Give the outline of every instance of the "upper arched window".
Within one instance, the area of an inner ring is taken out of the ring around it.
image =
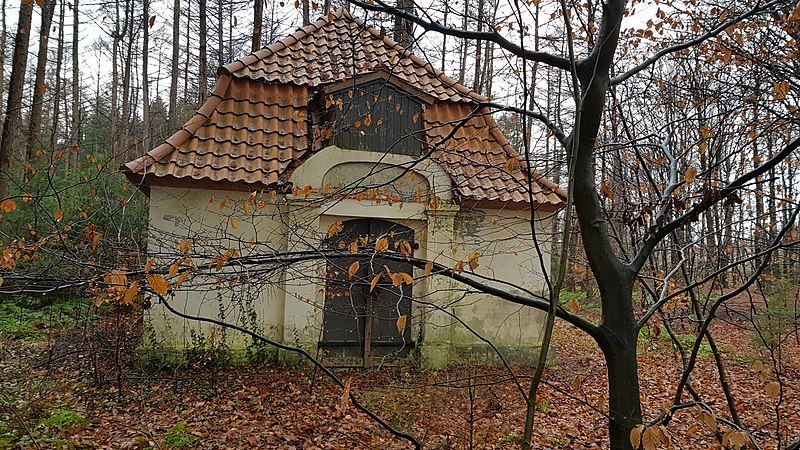
[[[423,129],[423,109],[427,99],[411,94],[399,86],[397,82],[380,76],[373,76],[372,79],[354,80],[328,87],[323,91],[318,92],[312,100],[310,107],[316,147],[334,145],[346,149],[372,151],[413,156],[419,156],[422,152],[424,136]]]

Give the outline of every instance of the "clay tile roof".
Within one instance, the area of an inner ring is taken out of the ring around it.
[[[510,145],[487,110],[479,110],[473,105],[439,102],[426,109],[424,116],[427,142],[432,151],[431,157],[439,163],[451,177],[455,188],[463,199],[480,202],[501,203],[528,203],[529,195],[526,187],[529,183],[534,202],[542,206],[559,207],[567,193],[534,170],[530,177],[526,176],[524,160]]]
[[[320,85],[345,81],[360,73],[368,73],[381,69],[389,71],[392,75],[440,100],[463,102],[485,101],[486,99],[443,74],[426,61],[412,54],[399,44],[372,27],[367,26],[344,9],[338,9],[281,40],[271,44],[265,48],[220,68],[219,73],[269,82],[298,84],[314,87]]]
[[[305,114],[308,98],[307,89],[302,86],[269,84],[248,79],[234,80],[228,75],[221,75],[212,94],[199,110],[182,128],[163,143],[146,154],[124,165],[123,170],[133,182],[147,184],[170,184],[179,179],[201,180],[207,182],[219,182],[225,185],[220,187],[249,190],[279,187],[283,181],[290,165],[303,159],[309,147]]]
[[[287,189],[290,172],[311,154],[307,109],[310,96],[316,86],[333,85],[367,74],[378,72],[388,73],[417,92],[434,99],[424,112],[425,143],[432,156],[452,178],[457,195],[462,200],[499,205],[510,204],[524,205],[529,202],[528,185],[535,204],[555,208],[562,204],[565,192],[536,173],[528,177],[519,161],[519,154],[511,147],[490,115],[479,107],[486,99],[454,81],[373,28],[368,27],[341,8],[285,38],[219,69],[219,79],[213,92],[198,111],[185,125],[162,144],[122,167],[126,176],[145,190],[150,185],[187,185],[226,189]]]

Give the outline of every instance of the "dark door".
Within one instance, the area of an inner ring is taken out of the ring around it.
[[[321,345],[330,357],[359,358],[367,365],[369,358],[404,357],[412,346],[409,327],[411,306],[412,286],[404,284],[398,287],[394,286],[388,274],[405,273],[411,275],[414,267],[409,263],[387,259],[381,252],[367,257],[348,257],[331,259],[328,263],[323,321],[324,325]],[[397,223],[376,219],[358,219],[343,222],[341,231],[325,241],[328,247],[348,249],[355,243],[361,250],[372,251],[379,239],[385,239],[389,246],[386,252],[401,253],[415,247],[413,230]],[[398,319],[404,315],[406,323],[401,333],[398,327]],[[348,270],[358,261],[358,270],[351,275]],[[377,275],[381,275],[373,288],[371,284]]]

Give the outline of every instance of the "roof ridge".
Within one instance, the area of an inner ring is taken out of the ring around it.
[[[489,101],[488,97],[483,96],[465,86],[435,67],[429,62],[415,54],[386,34],[379,31],[376,27],[369,25],[362,19],[355,16],[343,7],[339,7],[309,24],[298,28],[295,32],[233,62],[220,67],[217,71],[218,75],[225,73],[236,77],[236,73],[248,66],[266,58],[314,33],[329,24],[341,19],[352,22],[362,30],[367,32],[372,40],[382,43],[389,49],[399,53],[399,58],[406,58],[429,73],[432,77],[437,79],[446,86],[454,90],[463,96],[479,103]],[[390,71],[394,72],[390,66]]]
[[[360,22],[342,7],[339,7],[322,16],[316,20],[306,25],[300,27],[294,32],[281,39],[277,40],[258,50],[240,58],[228,64],[219,67],[217,70],[218,75],[225,73],[232,75],[243,68],[276,52],[282,48],[287,48],[292,44],[299,41],[304,37],[320,29],[325,25],[329,23],[333,23],[333,19],[340,18],[349,18],[357,23]]]

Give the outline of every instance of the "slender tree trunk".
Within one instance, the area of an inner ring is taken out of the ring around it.
[[[188,83],[189,77],[188,73],[190,57],[191,53],[190,49],[191,31],[191,8],[192,4],[191,0],[187,0],[186,12],[187,13],[186,34],[185,52],[186,52],[184,63],[184,71],[183,75],[184,79],[184,98],[189,98],[189,90]]]
[[[148,68],[149,62],[149,33],[150,27],[149,4],[149,0],[143,0],[143,17],[142,64],[142,85],[143,107],[143,121],[142,144],[145,150],[149,149],[149,143],[151,131],[150,116],[149,72]]]
[[[6,87],[5,79],[5,66],[6,56],[7,34],[6,0],[2,0],[0,15],[0,98],[1,100]]]
[[[310,24],[310,15],[309,0],[302,0],[302,4],[303,24],[304,26]]]
[[[122,86],[122,119],[125,125],[125,132],[126,136],[130,131],[130,120],[133,108],[131,108],[131,77],[133,62],[133,53],[134,17],[133,4],[132,0],[127,0],[125,7],[126,19],[125,17],[126,34],[128,38],[124,63]]]
[[[170,77],[170,85],[168,113],[170,124],[174,127],[177,123],[177,99],[178,77],[179,69],[178,64],[180,41],[180,0],[173,0],[173,13],[172,46]]]
[[[606,97],[609,87],[610,70],[619,39],[619,31],[625,9],[625,0],[608,0],[604,5],[602,23],[594,46],[586,60],[582,61],[573,75],[573,84],[580,85],[580,90],[574,93],[578,110],[568,148],[569,165],[574,164],[574,200],[584,251],[599,289],[602,306],[601,330],[604,337],[597,340],[607,362],[609,395],[609,435],[612,450],[631,450],[630,433],[634,426],[642,421],[636,350],[638,330],[632,302],[633,286],[640,265],[622,263],[617,256],[611,242],[608,223],[602,210],[596,189],[595,164],[595,144],[605,108]],[[570,39],[569,55],[574,58],[574,50]],[[572,33],[569,22],[565,22],[567,35]]]
[[[481,81],[482,75],[481,71],[482,67],[482,50],[483,41],[477,40],[476,42],[474,68],[473,87],[473,91],[481,93]],[[478,11],[477,24],[476,28],[479,33],[483,30],[485,0],[479,0],[477,5]]]
[[[118,64],[119,53],[120,33],[120,23],[119,0],[115,0],[115,18],[114,33],[112,47],[112,75],[111,98],[111,130],[112,148],[115,146],[118,129],[118,119],[119,115],[118,94],[119,79]]]
[[[441,60],[440,69],[443,73],[446,67],[447,45],[447,35],[443,33],[441,37],[442,41],[441,54]],[[443,0],[443,18],[442,23],[444,26],[448,26],[448,16],[449,8],[448,0]]]
[[[58,36],[56,57],[55,80],[55,94],[53,97],[53,104],[52,125],[49,146],[50,150],[54,152],[59,144],[58,136],[60,116],[60,99],[62,91],[62,70],[64,47],[65,2],[61,0],[59,9]],[[62,154],[69,165],[71,153],[69,148],[67,148],[67,154]]]
[[[468,40],[464,39],[461,39],[460,48],[460,59],[459,76],[458,81],[461,85],[465,83],[466,67],[466,63],[468,51]],[[462,29],[467,29],[469,9],[469,0],[464,0],[464,7],[462,17],[462,23],[461,25]]]
[[[73,27],[72,32],[72,47],[71,51],[72,67],[72,78],[71,82],[72,92],[72,122],[70,130],[70,142],[77,147],[81,142],[80,91],[80,76],[78,51],[79,39],[79,0],[73,0],[72,10],[73,14],[72,23]],[[77,158],[77,152],[72,157]],[[74,152],[78,151],[75,148]]]
[[[218,0],[217,5],[217,26],[218,24],[217,32],[218,56],[217,60],[218,62],[218,66],[222,66],[224,63],[224,38],[223,15],[223,0]]]
[[[207,13],[206,9],[207,5],[207,0],[199,0],[199,34],[198,38],[199,42],[199,102],[201,103],[205,100],[207,91]]]
[[[46,72],[49,35],[55,8],[55,0],[46,0],[42,6],[41,25],[34,84],[32,105],[27,134],[26,149],[25,156],[27,161],[31,161],[34,155],[34,149],[40,144],[39,133],[41,126],[44,99],[44,95],[47,90],[44,80]]]
[[[12,149],[18,128],[21,121],[21,109],[27,60],[32,14],[32,8],[33,2],[26,0],[21,0],[15,42],[9,86],[6,113],[0,145],[0,198],[8,197],[8,190],[6,180],[11,174],[10,169]]]
[[[131,118],[135,110],[134,106],[136,102],[130,85],[134,82],[132,75],[132,71],[134,64],[133,52],[134,42],[134,25],[139,22],[135,19],[134,0],[126,0],[125,7],[125,16],[124,25],[127,38],[125,53],[123,64],[122,89],[122,115],[121,119],[123,128],[121,133],[123,146],[121,152],[121,156],[125,159],[129,159],[134,153],[129,145],[130,141],[131,127]]]
[[[261,27],[264,26],[264,0],[253,0],[253,40],[250,46],[250,51],[255,52],[261,49]]]

